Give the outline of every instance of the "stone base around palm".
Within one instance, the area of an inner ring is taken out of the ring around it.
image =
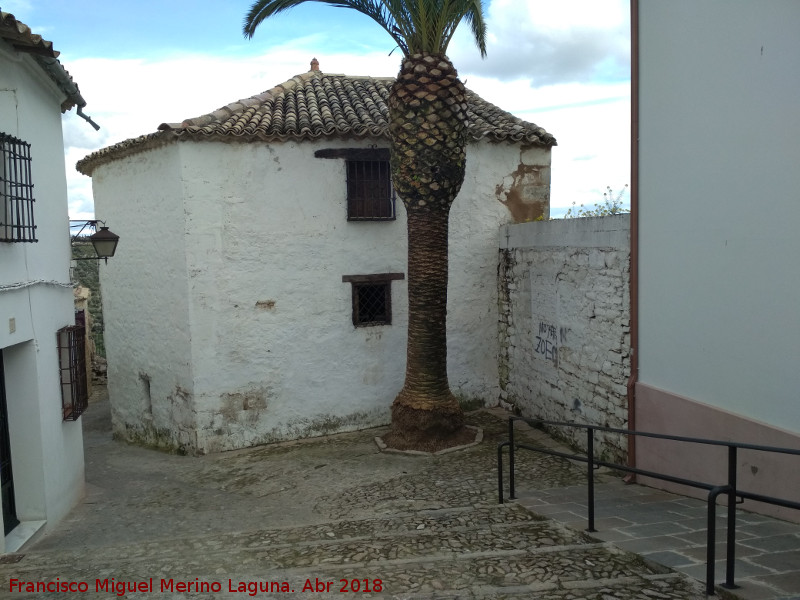
[[[379,449],[384,452],[431,456],[444,454],[468,448],[481,443],[483,439],[483,430],[479,427],[464,424],[462,428],[444,438],[417,440],[412,443],[405,440],[391,431],[383,436],[378,436],[374,438]]]
[[[407,450],[436,451],[462,443],[467,435],[463,432],[464,426],[464,412],[454,395],[446,388],[433,392],[417,387],[406,385],[395,399],[391,407],[391,431],[383,437],[389,447]]]

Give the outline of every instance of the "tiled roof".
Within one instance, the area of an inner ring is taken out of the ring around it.
[[[0,39],[8,43],[17,51],[31,54],[34,59],[51,80],[63,91],[66,97],[61,106],[61,111],[68,111],[77,105],[80,109],[87,104],[82,97],[77,85],[69,74],[57,59],[60,53],[54,50],[52,42],[43,39],[40,35],[32,33],[30,27],[15,18],[13,14],[0,11]]]
[[[339,137],[362,138],[367,137],[388,138],[388,113],[387,98],[394,79],[324,74],[316,69],[297,76],[263,93],[225,106],[212,113],[185,120],[181,123],[165,123],[159,126],[157,132],[121,142],[91,154],[78,162],[77,169],[88,176],[99,165],[176,140],[279,141]],[[522,120],[485,101],[476,94],[467,90],[469,136],[475,140],[508,141],[549,147],[556,144],[555,138],[540,127]]]
[[[59,53],[53,50],[52,42],[45,40],[39,35],[32,33],[29,27],[15,18],[12,14],[0,11],[0,38],[8,42],[17,49],[36,54],[53,58],[57,58]]]

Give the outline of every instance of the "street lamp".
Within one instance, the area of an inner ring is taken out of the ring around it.
[[[103,221],[95,220],[78,221],[70,220],[70,229],[80,227],[77,233],[71,237],[71,242],[74,243],[87,227],[95,229],[95,233],[88,237],[96,253],[96,257],[81,257],[73,258],[73,260],[95,260],[104,259],[107,264],[107,259],[114,256],[117,245],[119,240],[119,236],[110,231]],[[98,232],[97,230],[97,223],[102,223]]]

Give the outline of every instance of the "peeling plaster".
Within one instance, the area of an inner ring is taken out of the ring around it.
[[[253,423],[258,421],[261,416],[268,409],[268,403],[269,389],[264,387],[258,387],[247,390],[230,393],[226,393],[221,396],[221,403],[219,411],[226,423]]]
[[[550,173],[549,156],[544,161],[534,153],[523,150],[520,154],[520,161],[517,169],[505,177],[502,182],[496,186],[495,193],[497,200],[506,206],[510,212],[515,223],[549,219],[549,201]]]

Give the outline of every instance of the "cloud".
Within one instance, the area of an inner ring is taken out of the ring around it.
[[[578,107],[553,110],[543,114],[541,119],[557,137],[559,145],[553,149],[551,172],[551,215],[560,216],[573,202],[590,206],[603,201],[603,195],[608,185],[617,191],[630,182],[630,98],[623,98],[612,102],[605,102]],[[520,113],[521,118],[530,118],[528,113]]]
[[[449,55],[467,86],[487,100],[525,120],[543,127],[559,141],[552,153],[551,180],[551,216],[562,216],[573,202],[590,206],[602,202],[606,188],[621,189],[630,180],[630,49],[628,0],[493,0],[485,15],[487,26],[487,59],[481,60],[468,29],[462,26],[451,44]]]
[[[482,61],[462,25],[449,53],[467,86],[488,101],[555,134],[559,144],[553,151],[551,203],[553,215],[562,214],[573,201],[589,205],[601,201],[607,185],[617,189],[629,182],[629,132],[628,31],[627,0],[494,0],[488,8],[489,60]],[[138,58],[89,57],[72,59],[66,65],[88,103],[85,111],[103,128],[97,133],[72,111],[63,118],[71,217],[92,217],[91,179],[76,172],[73,165],[89,153],[120,141],[155,131],[161,122],[180,122],[266,90],[308,70],[311,58],[318,58],[323,72],[354,75],[395,76],[402,56],[397,52],[389,56],[385,48],[361,47],[362,39],[351,41],[352,50],[341,50],[342,44],[330,45],[327,35],[317,32],[276,46],[253,48],[253,54],[233,56],[206,52],[154,53]]]
[[[177,122],[212,112],[220,107],[262,92],[282,83],[293,76],[309,70],[311,58],[318,57],[322,71],[355,75],[394,76],[399,68],[400,55],[387,56],[386,52],[374,52],[358,55],[326,51],[323,41],[317,34],[293,41],[291,46],[277,46],[267,54],[239,57],[189,53],[168,55],[158,59],[83,58],[70,61],[68,68],[87,102],[85,112],[102,127],[98,132],[72,111],[63,116],[63,125],[70,210],[72,218],[91,218],[91,179],[80,174],[73,168],[76,162],[92,152],[127,139],[154,132],[162,122]]]
[[[162,122],[175,122],[212,112],[220,107],[265,91],[310,68],[311,58],[318,57],[323,71],[370,75],[395,75],[400,58],[390,58],[381,53],[359,55],[318,52],[322,45],[312,37],[303,39],[290,47],[277,47],[268,54],[248,57],[231,57],[197,54],[176,55],[153,60],[137,59],[88,58],[75,60],[68,65],[88,104],[86,111],[107,133],[106,137],[95,139],[95,147],[154,132]]]
[[[506,81],[525,79],[534,87],[573,82],[597,82],[620,81],[628,78],[630,58],[628,0],[620,0],[494,0],[485,15],[487,26],[487,58],[482,60],[471,39],[469,29],[462,24],[449,50],[449,55],[460,72],[489,76]]]
[[[62,127],[65,150],[73,147],[86,149],[95,148],[99,145],[105,144],[109,136],[108,131],[102,128],[99,132],[95,130],[83,119],[74,114],[75,118],[69,118],[65,115],[62,119]],[[92,111],[88,110],[85,114],[91,117],[93,116]],[[67,115],[74,116],[68,112]]]

